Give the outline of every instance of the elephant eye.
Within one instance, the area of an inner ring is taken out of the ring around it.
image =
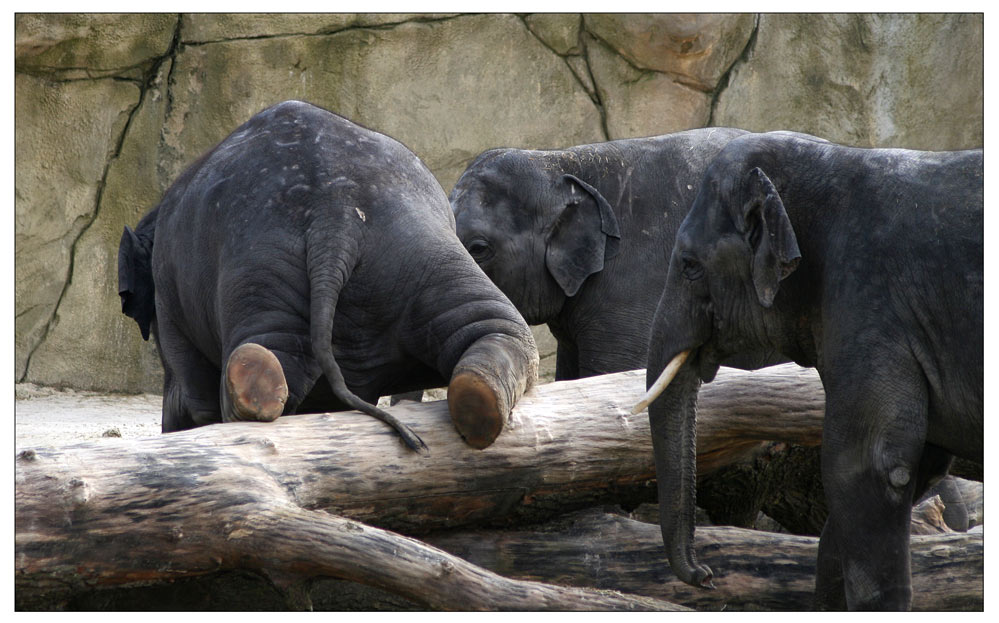
[[[469,253],[476,262],[480,263],[492,257],[493,251],[489,244],[485,240],[479,239],[475,239],[468,244],[467,249]]]
[[[681,270],[684,277],[689,280],[694,281],[700,279],[704,273],[704,266],[692,258],[682,258]]]

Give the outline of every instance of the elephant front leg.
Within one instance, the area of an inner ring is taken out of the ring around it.
[[[468,445],[483,450],[494,442],[502,430],[513,407],[521,396],[536,380],[538,361],[536,350],[528,350],[525,342],[504,334],[489,334],[479,339],[467,350],[454,368],[448,390],[448,402],[450,415],[457,430]],[[534,347],[532,340],[529,347]]]
[[[909,610],[912,598],[909,545],[910,514],[920,472],[927,417],[926,390],[916,375],[905,375],[905,366],[885,366],[893,378],[887,379],[865,369],[866,376],[843,374],[827,385],[827,399],[822,450],[822,478],[830,513],[821,538],[816,589],[820,608],[841,608],[840,594],[845,594],[845,604],[849,610]]]
[[[559,340],[556,353],[555,381],[570,380],[574,380],[580,378],[578,359],[578,354],[575,345],[567,340]]]
[[[837,542],[839,538],[834,534],[828,520],[823,528],[820,538],[818,550],[815,598],[815,606],[817,610],[826,611],[845,611],[847,607],[843,576],[842,563],[837,550]]]

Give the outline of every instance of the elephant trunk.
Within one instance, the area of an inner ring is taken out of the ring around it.
[[[701,381],[692,363],[696,358],[696,353],[688,363],[681,364],[672,382],[649,407],[649,414],[657,476],[661,529],[670,566],[679,579],[694,586],[713,588],[711,569],[697,562],[693,546],[695,504],[696,500],[696,402]],[[647,375],[647,385],[654,385],[664,367],[663,362],[650,360]]]
[[[501,432],[516,402],[537,379],[538,353],[531,334],[527,330],[526,335],[516,336],[498,333],[483,335],[467,349],[454,367],[448,389],[448,404],[453,423],[463,438],[470,446],[480,449],[490,446]]]

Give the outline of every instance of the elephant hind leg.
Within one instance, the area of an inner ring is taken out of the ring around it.
[[[254,343],[244,343],[235,349],[228,358],[223,376],[224,391],[222,393],[222,418],[224,422],[239,421],[258,421],[267,422],[275,420],[283,413],[288,397],[288,387],[283,368],[280,362],[273,352],[262,346]]]
[[[521,340],[508,335],[493,333],[481,337],[466,349],[454,367],[448,389],[449,412],[456,428],[468,445],[478,449],[486,448],[494,442],[504,427],[514,405],[536,377],[537,358],[526,351]]]
[[[218,383],[218,368],[202,355],[179,329],[168,319],[161,317],[153,327],[164,370],[163,408],[161,431],[165,433],[188,429],[220,421]]]
[[[321,373],[317,364],[303,345],[307,343],[303,333],[308,327],[291,327],[294,321],[286,320],[281,330],[271,330],[265,326],[253,325],[232,330],[222,351],[222,373],[215,377],[224,422],[245,421],[272,421],[282,415],[296,413],[304,399],[309,395]]]

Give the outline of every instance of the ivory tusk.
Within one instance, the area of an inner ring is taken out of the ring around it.
[[[689,349],[676,355],[669,363],[652,386],[647,392],[640,402],[632,409],[631,414],[637,414],[643,410],[661,394],[673,379],[691,352]]]

